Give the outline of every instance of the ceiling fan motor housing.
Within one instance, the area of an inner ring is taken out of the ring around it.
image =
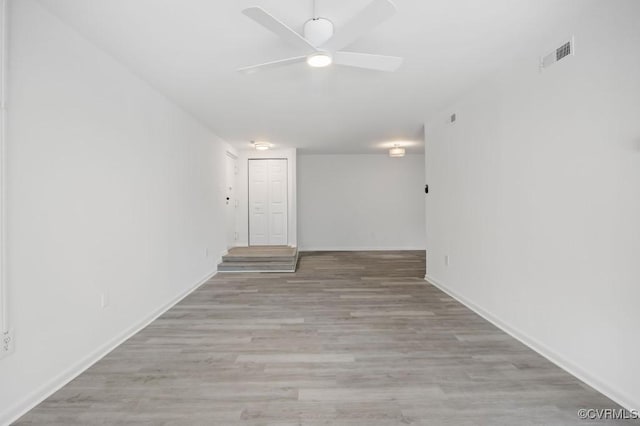
[[[304,28],[304,38],[315,47],[320,47],[325,43],[333,36],[334,30],[333,24],[330,20],[323,18],[315,18],[306,22]]]

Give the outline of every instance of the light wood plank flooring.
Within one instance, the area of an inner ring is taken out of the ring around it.
[[[578,419],[579,408],[616,408],[615,404],[499,330],[424,281],[425,252],[302,253],[296,274],[220,274],[21,419],[18,424],[91,425],[95,424],[254,425],[574,425],[603,424]]]

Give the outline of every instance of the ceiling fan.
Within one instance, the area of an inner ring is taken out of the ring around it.
[[[325,18],[315,17],[306,22],[304,28],[304,37],[260,7],[252,7],[242,10],[244,14],[291,44],[299,48],[301,55],[293,57],[241,68],[239,72],[247,73],[306,61],[310,67],[325,67],[334,64],[373,70],[392,72],[398,70],[404,59],[400,57],[351,52],[341,50],[390,17],[396,12],[396,6],[389,0],[374,0],[334,34],[334,27],[332,22]],[[314,16],[316,15],[314,1]]]

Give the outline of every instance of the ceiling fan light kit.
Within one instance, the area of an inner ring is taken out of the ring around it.
[[[361,12],[336,31],[330,19],[315,17],[307,21],[304,26],[304,37],[260,7],[251,7],[241,11],[245,15],[299,49],[301,55],[290,58],[281,59],[257,65],[240,68],[238,72],[249,73],[260,70],[288,65],[306,61],[309,66],[317,68],[333,64],[371,70],[391,72],[396,71],[402,64],[403,58],[398,57],[341,51],[346,47],[389,18],[396,12],[396,6],[389,0],[372,0]]]
[[[307,64],[312,67],[317,68],[327,67],[333,63],[333,59],[329,52],[319,52],[312,54],[307,57]]]

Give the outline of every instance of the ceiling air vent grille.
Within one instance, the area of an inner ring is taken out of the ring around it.
[[[575,54],[574,49],[574,41],[573,36],[570,40],[564,43],[559,47],[552,52],[541,58],[541,69],[546,68],[567,57]]]

